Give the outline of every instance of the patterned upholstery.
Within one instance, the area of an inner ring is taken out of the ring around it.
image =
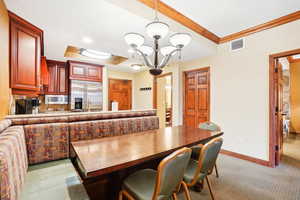
[[[15,127],[10,127],[5,130],[0,136],[0,194],[1,200],[15,200],[19,197],[25,178],[28,167],[28,163],[25,142],[24,130],[22,126],[13,126]]]
[[[0,133],[6,129],[6,128],[10,126],[12,122],[10,121],[12,120],[7,119],[5,120],[1,120],[0,123]]]
[[[127,118],[122,119],[100,120],[96,121],[78,122],[74,122],[69,124],[70,134],[70,140],[75,141],[93,139],[104,137],[107,137],[119,135],[140,132],[148,130],[159,129],[159,118],[155,116],[151,116],[149,117]],[[70,148],[70,157],[75,157],[75,152]]]
[[[69,116],[69,121],[72,122],[80,121],[99,120],[107,119],[124,118],[140,117],[149,116],[155,116],[156,114],[156,110],[148,110],[146,111],[137,111],[119,112],[103,113],[97,114],[79,115],[75,115]]]
[[[45,118],[39,117],[35,117],[33,118],[20,118],[12,119],[12,125],[25,125],[36,124],[53,123],[59,123],[68,122],[68,117],[43,117]]]
[[[69,128],[68,123],[53,123],[49,124],[42,124],[28,125],[24,126],[28,154],[29,160],[29,164],[33,164],[65,158],[69,158]]]
[[[148,130],[158,129],[159,125],[159,121],[158,117],[154,116],[149,117],[127,118],[121,119],[103,120],[83,122],[76,122],[70,123],[70,140],[73,141],[92,139],[103,137],[120,135],[133,133],[140,132]]]

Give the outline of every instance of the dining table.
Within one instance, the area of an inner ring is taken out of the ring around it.
[[[174,126],[136,133],[88,140],[76,141],[71,143],[72,150],[75,154],[75,158],[72,161],[83,181],[88,193],[92,199],[106,198],[113,199],[117,198],[116,194],[122,183],[122,181],[126,176],[135,171],[149,166],[155,168],[161,159],[173,152],[183,147],[190,147],[210,140],[223,135],[223,131],[212,131],[186,126]]]

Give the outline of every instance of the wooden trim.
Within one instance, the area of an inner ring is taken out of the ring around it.
[[[153,81],[153,109],[157,109],[157,78],[159,78],[167,76],[169,76],[170,74],[171,78],[171,84],[173,89],[173,77],[172,72],[168,72],[170,73],[161,74],[161,75],[154,76]],[[172,108],[173,106],[173,99],[172,97],[171,104],[172,102]],[[171,92],[173,93],[173,91]],[[173,96],[173,94],[171,95]]]
[[[72,60],[68,60],[67,63],[70,64],[80,64],[93,66],[98,67],[105,67],[103,65],[99,64],[90,63],[86,62],[76,61]]]
[[[295,60],[292,56],[288,56],[287,58],[290,64],[293,63],[295,63],[300,62],[300,58],[296,59]]]
[[[240,159],[248,161],[261,165],[271,167],[273,166],[271,164],[270,161],[268,161],[256,158],[241,154],[226,150],[222,149],[220,153]]]
[[[44,56],[44,34],[43,30],[38,27],[34,25],[28,21],[20,17],[14,13],[8,10],[8,14],[11,21],[12,20],[17,23],[23,25],[21,26],[25,26],[30,29],[37,33],[39,35],[40,35],[41,52],[41,56]]]
[[[269,158],[270,166],[275,167],[275,156],[276,152],[275,147],[276,146],[278,142],[276,138],[276,119],[275,115],[276,103],[276,98],[277,92],[275,86],[275,60],[282,57],[286,57],[298,54],[300,54],[300,49],[296,49],[294,50],[288,51],[270,55],[269,58]]]
[[[176,21],[186,27],[197,33],[210,40],[218,44],[220,39],[219,37],[205,28],[195,22],[189,18],[185,16],[176,10],[172,8],[166,4],[158,0],[158,11],[168,17]],[[154,9],[155,5],[153,0],[137,0],[140,2],[153,9]]]
[[[223,43],[234,40],[240,38],[259,32],[276,27],[293,21],[300,19],[300,11],[298,11],[281,17],[270,21],[256,26],[252,27],[236,33],[228,35],[224,37],[220,38],[219,43]]]

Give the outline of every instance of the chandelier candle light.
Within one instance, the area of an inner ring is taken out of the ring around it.
[[[151,46],[144,45],[145,40],[144,36],[138,33],[133,33],[133,32],[125,34],[124,38],[126,42],[131,48],[134,52],[142,56],[145,65],[149,67],[151,75],[158,75],[162,73],[162,68],[166,66],[170,60],[172,56],[179,52],[180,53],[183,48],[190,43],[191,39],[191,35],[188,33],[175,33],[170,36],[169,41],[171,45],[159,48],[159,40],[163,38],[168,34],[169,30],[169,25],[163,22],[159,21],[157,13],[158,11],[158,0],[154,0],[155,2],[155,17],[154,21],[146,25],[146,31],[149,37],[154,38],[154,47],[149,47]],[[154,60],[152,64],[149,57],[154,53]],[[161,62],[159,62],[159,56],[160,54],[163,58]]]

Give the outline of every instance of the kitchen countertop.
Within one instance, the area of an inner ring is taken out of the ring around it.
[[[24,118],[28,118],[51,117],[56,117],[76,115],[80,115],[95,114],[115,113],[132,112],[139,112],[143,111],[156,110],[154,109],[145,109],[143,110],[130,110],[112,111],[98,111],[92,112],[94,111],[88,112],[81,112],[63,111],[54,111],[50,113],[46,113],[30,114],[11,115],[6,116],[6,119]]]

